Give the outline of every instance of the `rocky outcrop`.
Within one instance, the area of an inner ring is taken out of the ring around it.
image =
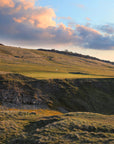
[[[24,104],[38,105],[45,104],[49,106],[50,108],[59,110],[60,108],[65,110],[66,111],[85,111],[101,113],[110,114],[114,114],[114,79],[67,79],[61,80],[57,79],[49,80],[38,80],[27,77],[17,74],[7,74],[3,75],[0,75],[0,101],[2,104],[7,102],[9,103],[21,105]]]
[[[25,77],[21,75],[15,74],[16,75],[12,74],[7,74],[7,76],[6,74],[4,78],[4,75],[1,75],[0,78],[1,82],[0,80],[0,99],[1,103],[5,103],[5,102],[17,104],[40,104],[42,103],[42,99],[41,99],[39,94],[37,90],[36,90],[28,84],[27,77]]]

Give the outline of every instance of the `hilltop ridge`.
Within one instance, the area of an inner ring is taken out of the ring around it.
[[[81,53],[71,52],[67,50],[63,51],[56,50],[54,49],[50,49],[50,50],[39,48],[41,49],[37,49],[37,50],[44,51],[55,52],[56,53],[68,55],[81,57],[93,60],[97,60],[102,62],[109,63],[114,65],[114,62],[107,60],[103,60],[92,56],[80,54]]]

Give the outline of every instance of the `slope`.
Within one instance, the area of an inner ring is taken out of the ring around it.
[[[56,53],[52,50],[53,51],[47,51],[30,49],[26,49],[11,47],[1,45],[0,48],[0,72],[3,73],[8,73],[10,72],[22,74],[26,76],[28,76],[39,79],[62,78],[99,78],[110,77],[114,77],[114,67],[113,63],[109,63],[99,60],[93,58],[93,59],[89,57],[89,58],[82,55],[70,55],[63,53]]]
[[[114,78],[103,79],[57,79],[43,80],[39,80],[23,76],[24,75],[14,74],[4,74],[0,75],[0,101],[2,105],[10,106],[14,106],[27,105],[25,104],[32,105],[38,106],[42,106],[53,109],[56,109],[63,112],[73,111],[94,112],[105,114],[114,114]]]

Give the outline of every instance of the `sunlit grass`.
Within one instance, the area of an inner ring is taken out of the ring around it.
[[[31,113],[32,115],[32,112],[34,116],[34,114],[37,115],[39,117],[52,116],[57,115],[61,115],[62,113],[58,111],[54,110],[44,109],[21,109],[11,108],[7,108],[7,110],[5,110],[1,109],[0,112],[5,112],[11,114],[17,114],[17,118],[19,115],[18,116],[19,112],[25,113],[29,113],[27,114]]]
[[[41,119],[39,118],[50,116],[60,115],[63,114],[57,111],[44,109],[30,110],[11,109],[6,109],[8,110],[0,110],[0,144],[6,144],[10,142],[10,139],[14,138],[14,139],[18,137],[18,136],[21,137],[22,136],[26,137],[25,127],[28,125],[30,125],[28,124],[32,122],[36,122]],[[32,129],[31,127],[30,130],[27,131],[32,131]],[[10,143],[12,144],[12,142]]]
[[[20,73],[26,76],[38,79],[64,79],[68,78],[72,79],[77,78],[108,78],[108,75],[107,77],[105,76],[89,75],[77,74],[62,73],[58,73],[48,72],[35,72],[31,73]]]
[[[114,120],[113,122],[114,116],[112,115],[104,115],[92,113],[86,113],[82,112],[72,113],[62,114],[58,112],[49,110],[41,110],[43,109],[35,110],[25,110],[11,109],[7,109],[9,110],[0,111],[0,144],[21,144],[44,143],[48,143],[52,144],[61,143],[65,144],[76,143],[108,143],[112,144],[114,141],[114,136],[113,132],[114,126]]]

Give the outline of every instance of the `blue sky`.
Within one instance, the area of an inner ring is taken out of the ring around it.
[[[89,55],[103,59],[114,61],[114,0],[94,0],[96,1],[88,0],[0,0],[0,43],[3,43],[7,45],[11,45],[16,46],[30,48],[46,48],[62,50],[68,49],[69,51],[78,52],[84,54]]]
[[[114,23],[114,0],[94,0],[96,1],[88,0],[40,0],[36,2],[36,5],[52,7],[55,11],[56,15],[59,17],[70,17],[72,18],[74,22],[82,24],[84,24],[88,22],[86,19],[87,17],[91,19],[90,23],[91,22],[94,25],[105,24],[110,23]]]

